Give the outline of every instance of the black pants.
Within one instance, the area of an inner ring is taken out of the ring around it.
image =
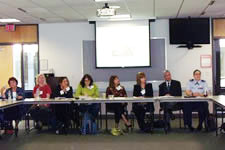
[[[71,112],[70,105],[66,104],[59,104],[54,106],[56,118],[57,121],[64,124],[64,125],[67,129],[69,126],[69,121],[71,120],[70,116]]]
[[[128,104],[116,103],[111,103],[113,104],[108,104],[106,105],[107,111],[112,112],[114,112],[115,116],[115,123],[119,124],[119,122],[122,117],[122,115],[125,115],[125,108],[127,105]]]
[[[193,111],[197,111],[198,112],[199,120],[199,125],[202,126],[202,124],[206,119],[207,118],[209,113],[208,106],[208,102],[187,102],[185,103],[184,104],[184,110],[183,108],[184,114],[184,124],[190,126],[192,126],[192,113]]]
[[[170,123],[171,117],[172,110],[173,111],[182,110],[183,108],[183,104],[181,103],[163,103],[159,105],[161,106],[160,107],[163,109],[164,113],[164,120],[166,123]]]
[[[153,103],[149,103],[145,105],[140,104],[136,104],[136,102],[133,106],[133,112],[134,112],[137,119],[138,124],[140,129],[143,131],[147,130],[145,129],[148,128],[148,127],[150,125],[145,122],[145,118],[146,112],[150,112],[150,122],[152,122],[153,124],[154,118],[154,105]]]
[[[9,121],[17,120],[21,120],[23,114],[22,113],[23,109],[22,111],[23,106],[13,106],[15,107],[11,107],[4,110],[4,120]]]
[[[31,115],[31,116],[35,122],[40,121],[43,123],[49,123],[49,121],[53,116],[53,114],[51,108],[44,106],[32,106],[29,111],[29,112]]]

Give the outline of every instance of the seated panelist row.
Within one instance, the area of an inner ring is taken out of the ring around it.
[[[99,97],[99,93],[98,86],[94,82],[90,75],[86,74],[83,77],[80,83],[77,88],[76,93],[72,96],[73,90],[67,82],[69,82],[67,78],[62,82],[60,84],[58,88],[53,93],[54,97],[69,97],[67,98],[83,96],[95,97]],[[169,121],[172,116],[172,111],[175,109],[183,109],[184,113],[184,118],[185,125],[188,125],[189,129],[193,130],[190,113],[195,109],[199,110],[200,117],[198,129],[200,130],[202,127],[202,123],[206,116],[208,112],[207,104],[198,103],[193,105],[191,104],[185,104],[184,106],[174,103],[172,104],[168,104],[161,106],[165,112],[164,119]],[[154,107],[153,103],[133,103],[133,111],[137,119],[139,127],[142,131],[147,132],[151,131],[151,128],[147,128],[150,126],[144,120],[146,112],[150,112],[151,120],[154,120]],[[186,90],[186,95],[191,96],[205,96],[209,94],[209,93],[206,81],[201,80],[201,74],[200,70],[194,70],[193,75],[194,79],[191,79],[188,83]],[[171,95],[172,96],[181,96],[182,94],[181,85],[179,81],[173,80],[172,81],[171,74],[167,69],[164,73],[165,82],[159,85],[159,96]],[[146,75],[142,72],[138,72],[136,79],[137,83],[138,84],[134,85],[133,96],[142,97],[153,97],[153,91],[152,84],[147,82]],[[36,77],[36,86],[34,87],[33,94],[35,98],[41,97],[42,98],[49,98],[52,93],[51,88],[47,85],[45,77],[42,73]],[[123,97],[127,96],[125,89],[121,84],[120,86],[119,78],[116,76],[110,78],[109,86],[106,91],[106,96],[113,95],[116,97]],[[30,111],[35,120],[37,124],[41,126],[41,120],[47,116],[46,113],[50,114],[49,113],[49,104],[44,104],[40,105],[33,105]],[[18,99],[16,100],[24,99],[24,91],[20,88],[13,88],[9,81],[10,88],[6,90],[1,90],[3,98],[8,98],[11,96],[12,99]],[[87,105],[81,105],[80,111],[84,113],[88,112],[94,122],[96,118],[99,110],[99,104],[89,104]],[[117,107],[112,105],[108,106],[115,112],[117,117],[115,117],[116,123],[117,125],[120,117],[129,128],[130,124],[127,119],[124,115],[124,108],[127,104],[124,104]],[[12,91],[10,95],[8,95],[8,91]],[[201,109],[203,104],[205,109]],[[119,107],[122,110],[118,110]]]

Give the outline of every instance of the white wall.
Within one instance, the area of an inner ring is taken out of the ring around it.
[[[165,37],[167,42],[167,67],[171,72],[174,79],[181,81],[182,85],[182,87],[186,87],[187,81],[192,78],[192,74],[194,69],[200,69],[202,72],[202,79],[206,80],[208,84],[209,87],[212,88],[212,68],[200,68],[200,55],[212,55],[212,45],[210,44],[205,44],[200,48],[194,48],[193,50],[189,50],[185,48],[177,48],[178,45],[170,45],[169,42],[169,20],[167,19],[161,19],[163,20],[158,20],[155,22],[151,23],[151,37]]]
[[[71,82],[71,85],[75,88],[83,74],[82,71],[82,40],[95,40],[94,25],[91,25],[87,23],[72,23],[50,24],[40,24],[39,27],[40,53],[40,59],[48,59],[49,69],[53,68],[56,76],[68,76]],[[200,68],[200,55],[205,54],[211,55],[212,48],[211,44],[203,45],[203,48],[196,48],[192,50],[188,50],[185,48],[177,48],[178,45],[169,45],[169,22],[166,18],[162,20],[158,20],[155,22],[151,23],[151,37],[162,37],[166,38],[167,44],[166,43],[167,57],[167,66],[169,70],[171,70],[174,79],[180,80],[182,84],[182,87],[186,87],[187,81],[192,78],[192,74],[193,70],[199,68],[202,72],[202,78],[206,80],[210,87],[212,87],[212,68],[206,69]]]
[[[40,60],[44,59],[48,59],[48,68],[49,70],[53,69],[56,76],[67,76],[69,79],[73,87],[76,87],[82,76],[83,75],[82,70],[82,64],[83,60],[82,51],[82,40],[94,40],[95,38],[94,29],[94,25],[90,25],[87,21],[86,23],[70,23],[48,24],[39,24],[39,34],[40,56]],[[50,72],[48,71],[41,71],[41,73]],[[42,70],[42,68],[39,69]]]

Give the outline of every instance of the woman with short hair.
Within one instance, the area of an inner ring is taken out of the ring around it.
[[[18,87],[18,80],[14,77],[10,77],[8,81],[9,88],[5,90],[2,94],[2,98],[4,99],[13,100],[17,101],[22,100],[25,98],[24,91],[22,88]],[[13,107],[10,108],[6,109],[5,108],[4,115],[4,120],[10,121],[10,123],[9,128],[10,128],[9,132],[12,132],[11,128],[12,129],[13,129],[11,121],[14,120],[15,120],[15,129],[16,135],[18,131],[18,127],[19,121],[20,121],[23,114],[23,107],[17,106]]]

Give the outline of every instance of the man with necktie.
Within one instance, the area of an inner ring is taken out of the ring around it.
[[[194,131],[194,129],[192,125],[192,113],[193,111],[197,111],[198,112],[199,120],[199,124],[197,128],[198,131],[201,131],[203,127],[202,126],[203,122],[206,121],[207,117],[209,113],[208,106],[208,102],[186,102],[188,103],[184,103],[184,124],[187,125],[190,131]],[[205,80],[201,80],[201,71],[199,70],[195,70],[193,73],[193,75],[194,79],[189,80],[188,85],[187,83],[186,94],[187,96],[196,97],[204,97],[208,96],[209,93],[208,86]],[[207,131],[207,124],[205,124],[206,129]]]
[[[179,81],[173,80],[172,79],[171,74],[169,70],[165,70],[164,73],[164,77],[165,81],[159,85],[159,96],[182,96],[182,92],[181,83]],[[165,120],[168,126],[168,130],[172,129],[171,128],[170,126],[170,122],[171,118],[173,121],[175,118],[172,112],[173,111],[181,110],[182,108],[182,103],[178,103],[172,102],[174,103],[163,103],[160,105],[161,107],[164,111],[164,122]]]

